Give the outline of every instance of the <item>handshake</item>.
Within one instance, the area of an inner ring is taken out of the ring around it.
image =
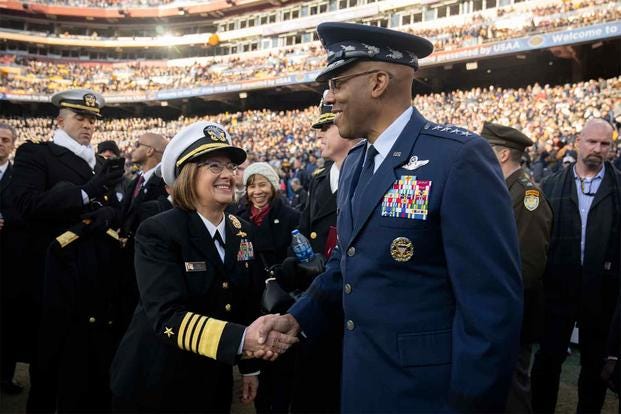
[[[297,336],[300,331],[300,326],[294,317],[289,314],[282,315],[274,314],[263,316],[254,321],[247,329],[244,339],[243,348],[244,356],[250,358],[258,358],[266,360],[273,361],[281,354],[288,350],[291,346],[299,341]]]

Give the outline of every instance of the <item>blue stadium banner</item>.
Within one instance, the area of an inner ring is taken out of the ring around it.
[[[515,39],[467,47],[452,51],[441,51],[421,60],[421,66],[431,66],[496,56],[514,54],[531,50],[551,48],[567,45],[591,42],[603,39],[621,37],[621,21],[614,21],[579,28],[548,33],[536,34]],[[216,95],[296,84],[313,83],[320,71],[314,71],[283,76],[277,78],[231,82],[224,84],[182,89],[167,89],[150,92],[105,95],[106,101],[110,103],[124,103],[167,100],[203,96]],[[22,101],[29,102],[50,102],[50,96],[13,94],[9,92],[0,93],[0,100]]]
[[[421,60],[421,66],[432,66],[437,64],[511,54],[533,50],[595,41],[608,38],[613,38],[621,36],[621,21],[608,22],[580,28],[548,33],[536,34],[516,39],[468,47],[453,51],[439,52]]]

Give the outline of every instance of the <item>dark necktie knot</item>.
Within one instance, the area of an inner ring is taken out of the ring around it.
[[[216,232],[214,234],[213,239],[214,241],[218,241],[222,247],[225,247],[225,244],[223,240],[219,231],[217,229]]]
[[[370,167],[372,167],[371,173],[372,172],[374,168],[375,156],[379,153],[373,145],[369,145],[369,147],[367,148],[364,165],[364,169],[366,169]]]

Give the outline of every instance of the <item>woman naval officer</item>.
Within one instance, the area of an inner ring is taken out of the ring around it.
[[[229,412],[232,398],[232,365],[238,362],[243,378],[242,401],[248,403],[254,399],[258,385],[258,360],[241,359],[242,353],[265,357],[285,351],[297,339],[280,334],[271,333],[264,345],[259,344],[258,332],[262,319],[245,328],[258,315],[253,273],[260,268],[255,262],[250,225],[234,216],[224,214],[225,207],[233,201],[235,173],[238,165],[246,159],[246,153],[240,148],[232,146],[230,137],[221,125],[202,121],[184,128],[172,140],[163,154],[162,175],[167,185],[171,186],[174,208],[146,220],[140,227],[136,236],[135,266],[140,298],[131,323],[117,351],[111,370],[111,385],[114,411],[122,412]]]

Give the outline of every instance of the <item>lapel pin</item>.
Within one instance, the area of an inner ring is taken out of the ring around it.
[[[418,156],[412,156],[408,162],[404,165],[401,167],[403,168],[411,171],[423,166],[429,163],[429,160],[418,160]]]

